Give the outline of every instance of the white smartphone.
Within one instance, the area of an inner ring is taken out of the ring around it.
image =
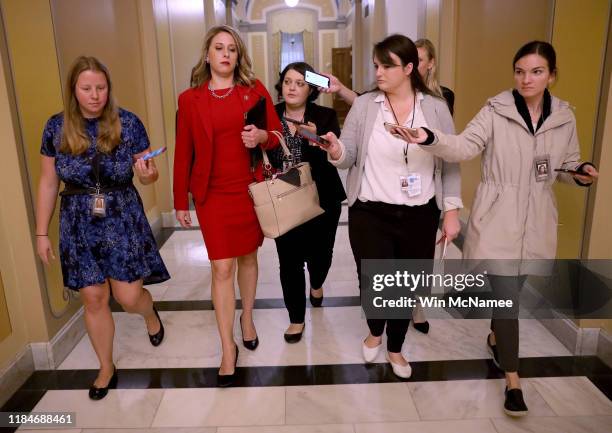
[[[323,88],[330,88],[330,79],[323,75],[309,71],[306,71],[305,76],[305,81],[315,86]]]
[[[418,134],[418,130],[414,128],[410,128],[396,124],[388,122],[385,122],[384,125],[385,129],[390,133],[395,136],[399,138],[403,138],[398,134],[394,133],[393,130],[399,129],[407,131],[410,135],[415,136],[419,135]]]

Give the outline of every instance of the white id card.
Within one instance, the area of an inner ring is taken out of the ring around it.
[[[400,183],[401,191],[407,193],[409,197],[415,197],[421,194],[422,187],[421,184],[421,178],[419,173],[410,173],[405,176],[400,176]]]

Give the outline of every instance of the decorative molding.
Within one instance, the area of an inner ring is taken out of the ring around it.
[[[268,22],[256,23],[252,23],[241,21],[238,25],[240,32],[247,33],[266,32],[268,27]],[[347,22],[346,17],[332,21],[318,21],[317,24],[319,30],[335,30],[343,27],[341,26],[346,26]]]
[[[15,357],[4,369],[0,370],[0,388],[2,391],[0,394],[0,407],[2,407],[9,399],[23,384],[31,375],[35,371],[34,362],[30,345],[26,345],[22,351],[18,353]]]

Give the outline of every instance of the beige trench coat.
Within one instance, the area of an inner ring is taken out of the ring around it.
[[[432,145],[423,145],[422,148],[450,162],[469,160],[482,153],[481,177],[468,223],[463,252],[464,259],[503,259],[506,264],[512,263],[519,266],[508,268],[500,274],[513,275],[540,272],[530,271],[529,262],[535,259],[554,259],[556,254],[558,217],[554,192],[551,185],[557,180],[575,185],[572,175],[555,172],[555,168],[574,169],[581,165],[575,117],[568,103],[552,97],[551,113],[534,135],[530,133],[523,119],[518,112],[511,91],[505,91],[489,100],[459,136],[447,135],[435,129],[436,139]],[[537,181],[534,160],[543,158],[549,159],[548,178],[543,181]]]

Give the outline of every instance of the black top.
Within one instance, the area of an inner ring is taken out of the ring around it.
[[[512,92],[514,98],[516,107],[519,113],[524,120],[530,132],[533,134],[540,128],[544,121],[551,113],[551,96],[548,90],[549,89],[545,89],[543,99],[542,113],[538,121],[535,131],[534,130],[530,114],[528,108],[524,99],[515,88]]]
[[[455,100],[454,92],[450,89],[446,87],[442,86],[440,86],[441,88],[443,97],[446,101],[451,115],[454,115],[454,98]]]
[[[318,147],[310,145],[307,140],[303,139],[301,150],[301,161],[310,163],[312,176],[317,186],[321,207],[326,208],[335,203],[341,202],[346,199],[346,195],[336,167],[329,163],[327,159],[327,153]],[[304,122],[313,122],[317,128],[316,135],[323,135],[330,131],[340,137],[340,129],[336,113],[333,109],[325,107],[312,103],[307,103],[304,118]],[[285,109],[285,102],[274,105],[279,117],[282,121]],[[282,149],[278,148],[276,152],[282,152]],[[274,167],[281,169],[283,167]]]

